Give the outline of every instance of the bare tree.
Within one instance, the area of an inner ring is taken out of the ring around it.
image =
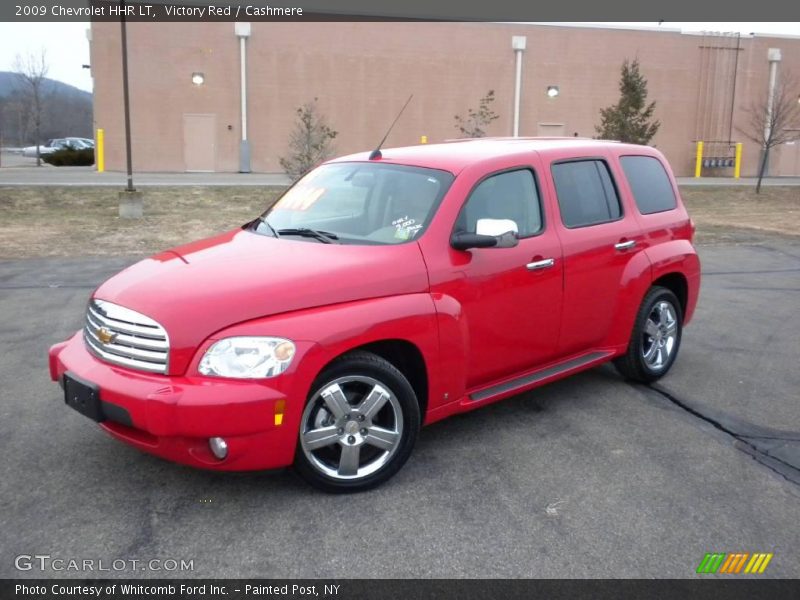
[[[771,98],[768,94],[762,101],[753,103],[745,109],[749,119],[745,128],[736,128],[748,138],[760,146],[762,150],[762,156],[758,173],[756,193],[760,193],[761,186],[771,149],[785,143],[800,139],[800,86],[791,72],[785,72],[781,77],[775,88]]]
[[[478,138],[486,136],[486,128],[495,120],[500,117],[492,109],[491,104],[495,99],[494,90],[489,90],[485,96],[481,98],[477,109],[468,109],[467,116],[454,115],[455,126],[463,136],[470,138]]]
[[[292,180],[298,179],[311,169],[327,159],[333,154],[333,141],[339,133],[329,126],[325,117],[321,115],[317,105],[317,97],[312,102],[308,102],[296,109],[297,119],[289,140],[289,154],[279,159],[281,165]]]
[[[40,154],[42,115],[45,96],[44,88],[49,67],[46,58],[46,52],[43,48],[39,54],[29,53],[25,56],[17,54],[14,68],[20,83],[21,90],[28,103],[35,137],[37,166],[41,166],[41,159]]]
[[[4,134],[6,133],[5,122],[7,110],[7,102],[6,97],[0,96],[0,167],[2,167],[2,153],[4,145]]]

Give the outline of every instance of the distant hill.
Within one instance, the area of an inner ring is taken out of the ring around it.
[[[48,138],[67,137],[93,137],[93,114],[92,94],[60,81],[48,79],[43,87],[43,109],[40,137],[37,141],[32,125],[30,104],[25,100],[24,91],[16,74],[12,72],[0,71],[0,137],[4,146],[22,146],[45,142]]]
[[[53,92],[73,97],[79,97],[91,102],[92,98],[92,94],[76,87],[57,80],[50,79],[46,79],[45,93],[50,94]],[[0,97],[6,97],[12,94],[19,86],[19,82],[16,74],[12,72],[0,71]]]

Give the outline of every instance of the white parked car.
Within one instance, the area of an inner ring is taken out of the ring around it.
[[[71,137],[66,138],[57,138],[48,140],[44,146],[39,146],[39,155],[44,156],[51,153],[65,148],[80,149],[94,148],[94,141],[85,138]],[[36,158],[37,150],[36,145],[23,148],[23,156]]]

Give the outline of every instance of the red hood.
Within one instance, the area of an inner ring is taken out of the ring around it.
[[[95,297],[135,310],[156,320],[166,328],[170,339],[170,375],[183,373],[198,346],[212,334],[231,325],[261,317],[302,309],[375,297],[421,292],[429,287],[423,259],[416,243],[387,246],[361,246],[317,243],[313,241],[278,239],[241,230],[236,230],[222,235],[175,248],[139,262],[109,279],[96,290]]]

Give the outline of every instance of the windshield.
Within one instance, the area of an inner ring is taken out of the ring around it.
[[[322,166],[310,172],[289,189],[255,224],[255,232],[309,241],[351,244],[398,244],[417,238],[423,233],[445,193],[454,179],[454,175],[441,170],[377,163],[336,163]]]

